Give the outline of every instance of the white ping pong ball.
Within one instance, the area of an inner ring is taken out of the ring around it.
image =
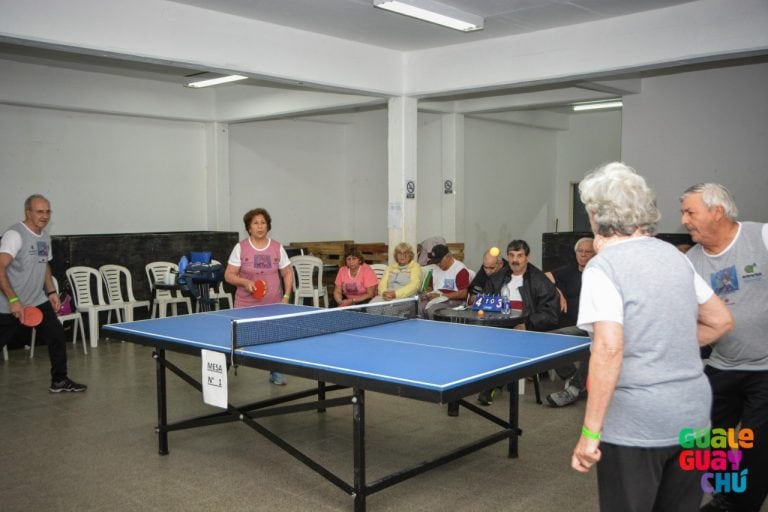
[[[497,257],[500,253],[500,249],[497,247],[493,247],[489,250],[489,254],[494,257]]]

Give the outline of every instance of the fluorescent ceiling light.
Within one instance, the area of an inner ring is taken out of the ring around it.
[[[604,109],[617,108],[621,108],[623,104],[622,100],[610,100],[608,101],[603,101],[575,104],[573,106],[573,111],[584,111]]]
[[[373,6],[387,10],[465,32],[481,30],[484,24],[484,17],[462,11],[448,5],[432,0],[373,0]]]
[[[211,79],[207,79],[186,83],[187,87],[195,88],[199,88],[212,86],[246,79],[246,76],[236,75],[229,75]]]

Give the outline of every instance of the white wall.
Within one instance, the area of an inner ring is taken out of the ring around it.
[[[361,242],[387,240],[387,216],[386,111],[378,110],[345,115],[318,116],[291,120],[276,120],[230,125],[230,170],[232,226],[242,231],[242,216],[249,208],[265,207],[273,217],[272,237],[284,243],[299,241],[350,239]]]
[[[572,114],[569,119],[569,129],[557,132],[557,175],[553,192],[554,211],[559,231],[571,231],[573,226],[572,221],[572,209],[571,184],[580,182],[586,173],[604,163],[621,159],[621,111]],[[554,220],[550,219],[549,231],[555,231]]]
[[[416,190],[417,212],[417,243],[430,237],[437,236],[444,236],[448,242],[458,242],[463,240],[448,240],[449,236],[443,226],[441,208],[443,192],[442,163],[442,123],[440,115],[420,112],[418,116],[417,155],[417,185]]]
[[[202,123],[171,121],[0,105],[0,173],[2,177],[0,192],[0,224],[3,228],[23,218],[23,200],[32,193],[42,193],[51,200],[54,212],[51,234],[76,234],[194,230],[205,229],[206,200],[203,185],[205,181],[205,137]]]
[[[468,118],[465,123],[465,234],[455,239],[466,243],[468,261],[474,268],[489,244],[506,244],[511,238],[524,237],[534,246],[534,261],[540,257],[540,233],[552,230],[558,218],[561,230],[569,229],[569,184],[607,159],[622,158],[645,175],[658,194],[664,232],[678,232],[678,195],[688,185],[708,179],[721,181],[734,190],[744,219],[768,221],[768,143],[768,64],[731,67],[644,79],[640,94],[626,97],[624,112],[571,116],[570,129],[556,132]],[[206,193],[206,174],[228,171],[207,168],[206,128],[200,123],[5,105],[0,105],[0,224],[4,227],[22,218],[22,199],[35,191],[52,197],[54,211],[53,234],[129,232],[210,229]],[[271,210],[275,218],[274,237],[282,241],[350,238],[361,241],[383,241],[387,238],[386,110],[378,109],[354,113],[231,125],[231,199],[222,206],[233,230],[240,230],[242,213],[258,204]],[[418,239],[443,233],[438,206],[442,200],[441,124],[439,115],[420,113],[418,139]]]
[[[657,201],[663,217],[660,226],[662,232],[682,232],[679,223],[679,195],[688,186],[705,181],[716,181],[725,184],[735,194],[741,219],[768,222],[768,85],[768,64],[724,68],[644,79],[641,94],[626,98],[623,116],[622,151],[624,160],[645,176],[657,194]]]
[[[525,239],[532,248],[531,261],[540,266],[541,254],[541,233],[548,229],[548,219],[554,215],[554,206],[551,201],[556,172],[556,135],[553,131],[510,124],[467,118],[465,125],[466,140],[465,161],[465,261],[473,268],[479,267],[482,261],[482,254],[492,246],[499,246],[504,252],[508,242],[514,239]]]

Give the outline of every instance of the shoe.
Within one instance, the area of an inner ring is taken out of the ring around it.
[[[547,395],[546,399],[549,404],[554,407],[561,407],[569,405],[576,402],[583,396],[581,390],[575,386],[571,385],[567,385],[563,390]]]
[[[447,411],[448,416],[455,417],[459,416],[459,402],[457,401],[455,402],[449,402],[448,406]]]
[[[68,378],[64,378],[63,380],[57,382],[53,382],[48,390],[53,393],[70,392],[84,392],[87,388],[87,386],[82,384],[77,383]]]
[[[700,512],[727,512],[735,509],[731,507],[730,503],[727,497],[723,495],[719,494],[714,494],[712,500],[704,505],[700,508]]]
[[[282,386],[286,385],[286,381],[282,374],[277,372],[270,372],[270,375],[269,382],[273,384],[273,385]]]
[[[478,395],[477,399],[480,404],[484,406],[490,406],[493,402],[494,397],[495,397],[499,390],[497,387],[492,389],[483,391]]]

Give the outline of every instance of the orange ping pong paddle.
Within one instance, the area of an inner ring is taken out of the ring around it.
[[[20,320],[22,324],[28,327],[36,327],[41,323],[43,319],[43,315],[42,311],[38,308],[34,306],[26,306],[23,310],[21,320]]]
[[[256,299],[261,299],[265,297],[267,293],[267,283],[263,280],[255,280],[254,283],[254,288],[252,292],[252,297]]]

